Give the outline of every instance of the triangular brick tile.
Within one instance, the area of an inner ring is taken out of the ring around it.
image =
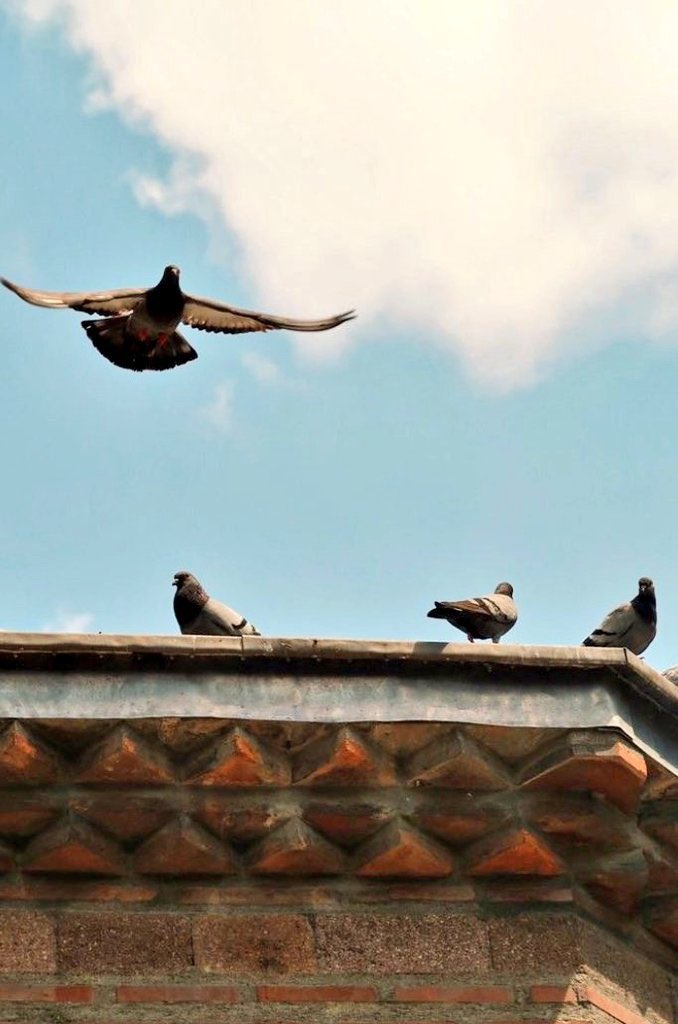
[[[573,732],[542,753],[522,771],[522,783],[525,789],[587,791],[601,794],[627,814],[636,808],[647,776],[647,766],[643,755],[629,744],[613,735],[597,733]]]
[[[516,829],[497,835],[492,835],[480,840],[466,851],[468,870],[472,876],[481,877],[499,875],[522,875],[548,877],[556,876],[564,873],[564,867],[561,861],[542,839],[527,829]]]
[[[248,801],[247,805],[238,806],[230,792],[223,792],[207,790],[203,793],[194,791],[191,798],[191,812],[194,818],[206,825],[217,837],[231,840],[236,843],[248,843],[262,838],[285,823],[295,813],[293,809],[286,805],[279,807],[272,804],[252,803]]]
[[[678,853],[678,801],[663,800],[661,804],[649,808],[642,813],[640,820],[640,827],[649,835],[660,842],[667,845]]]
[[[492,805],[482,806],[476,796],[463,793],[441,793],[437,791],[433,802],[426,791],[426,800],[409,816],[424,832],[432,834],[450,844],[457,847],[466,845],[477,840],[491,831],[495,831],[508,823],[509,813],[504,807]]]
[[[647,926],[654,934],[674,948],[678,948],[678,896],[663,897],[660,901],[650,903],[644,910],[644,918]]]
[[[357,853],[356,874],[361,877],[388,878],[438,878],[448,876],[453,870],[454,864],[449,851],[440,844],[401,821],[393,821],[360,847]]]
[[[5,873],[11,871],[13,867],[13,852],[11,848],[0,841],[0,873]]]
[[[70,816],[65,818],[38,836],[28,845],[23,858],[23,870],[30,873],[53,873],[109,875],[118,875],[124,873],[124,860],[120,848],[86,823]]]
[[[413,755],[407,766],[407,776],[410,784],[432,786],[470,791],[497,791],[505,789],[510,785],[510,778],[506,769],[494,754],[482,748],[468,737],[458,731],[438,739]]]
[[[648,869],[648,877],[645,892],[649,895],[678,892],[678,857],[673,851],[653,843],[653,846],[643,850]]]
[[[170,793],[166,797],[167,790],[162,790],[160,796],[142,794],[125,788],[120,790],[89,791],[75,790],[69,798],[69,809],[75,814],[104,829],[119,839],[127,841],[141,838],[156,830],[172,818],[175,812]]]
[[[549,837],[559,849],[590,847],[628,848],[634,841],[635,824],[618,809],[586,793],[564,794],[535,793],[524,807],[530,822]]]
[[[12,794],[11,799],[0,800],[0,836],[23,838],[31,836],[41,831],[56,820],[62,812],[63,798],[54,795],[48,791],[42,789],[37,791],[31,790]]]
[[[42,741],[33,735],[19,722],[14,722],[0,735],[0,784],[33,786],[57,781],[62,775],[62,759]]]
[[[302,785],[315,786],[344,786],[357,785],[388,786],[396,782],[392,762],[386,755],[367,741],[356,731],[348,727],[342,727],[335,734],[310,744],[296,758],[294,772],[294,781]]]
[[[291,774],[288,758],[265,747],[253,736],[238,726],[225,736],[198,753],[188,764],[186,770],[187,781],[194,785],[230,787],[255,786],[282,786],[289,783]]]
[[[119,725],[85,754],[81,761],[77,777],[78,782],[103,783],[122,785],[139,785],[166,784],[173,781],[173,773],[169,762],[163,751],[153,747],[126,725]]]
[[[344,857],[341,851],[298,819],[294,819],[258,843],[252,850],[248,858],[249,867],[253,874],[270,875],[308,876],[317,875],[334,875],[340,873],[344,866]]]
[[[585,886],[597,900],[607,906],[611,906],[626,914],[631,913],[636,907],[639,898],[646,886],[648,878],[648,865],[641,851],[635,849],[586,860],[577,872],[580,879]]]
[[[303,815],[305,821],[332,841],[341,845],[350,847],[368,838],[381,828],[392,817],[392,812],[380,805],[360,804],[345,806],[333,803],[314,803],[305,808]]]
[[[134,860],[136,869],[143,874],[174,876],[216,875],[233,874],[237,869],[235,858],[231,851],[203,828],[186,815],[181,815],[144,841],[135,853]]]

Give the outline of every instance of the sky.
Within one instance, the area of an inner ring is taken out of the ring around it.
[[[134,374],[111,365],[93,349],[73,312],[33,308],[4,290],[0,296],[2,495],[0,502],[0,628],[10,629],[174,634],[172,575],[185,568],[269,635],[462,640],[462,635],[425,615],[433,600],[483,595],[510,579],[521,614],[511,642],[577,644],[613,606],[634,596],[641,574],[656,580],[659,633],[645,658],[659,669],[678,662],[677,440],[678,344],[678,10],[669,0],[580,2],[355,0],[202,0],[199,10],[181,0],[0,0],[0,63],[3,95],[0,208],[0,274],[39,289],[92,290],[156,283],[166,263],[178,264],[186,291],[281,315],[316,318],[356,307],[358,319],[324,334],[207,335],[185,329],[200,359],[170,372]]]

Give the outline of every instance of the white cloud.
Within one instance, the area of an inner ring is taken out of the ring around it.
[[[233,427],[233,410],[234,388],[231,382],[227,381],[217,384],[214,388],[212,397],[209,403],[199,409],[199,416],[216,431],[220,433],[229,433]]]
[[[269,358],[258,352],[252,350],[243,352],[241,356],[241,360],[243,365],[251,374],[259,384],[272,386],[281,384],[285,382],[285,378],[279,366]]]
[[[59,611],[54,619],[42,627],[44,632],[53,633],[85,633],[89,631],[95,617],[91,613],[81,612]]]
[[[340,349],[379,316],[423,342],[433,341],[459,353],[474,376],[502,388],[530,380],[555,357],[578,351],[577,324],[638,288],[647,332],[675,330],[678,316],[665,282],[678,273],[678,7],[669,0],[571,0],[570,4],[519,0],[340,0],[229,0],[202,0],[198,8],[181,0],[22,0],[17,15],[39,22],[62,14],[70,44],[91,56],[98,77],[94,99],[153,131],[177,156],[168,181],[137,181],[137,196],[170,211],[185,209],[218,218],[233,231],[262,309],[314,317],[356,305],[361,315],[357,325],[294,342],[306,356]]]

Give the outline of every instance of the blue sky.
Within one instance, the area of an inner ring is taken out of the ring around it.
[[[3,575],[0,628],[29,631],[78,625],[94,632],[174,633],[171,575],[185,567],[269,634],[460,640],[462,635],[424,616],[432,600],[487,593],[503,578],[513,582],[522,617],[509,638],[520,643],[576,643],[647,574],[658,586],[659,634],[646,659],[661,669],[678,661],[678,558],[673,541],[678,505],[675,416],[678,369],[673,284],[678,266],[666,177],[677,121],[667,101],[665,134],[651,91],[641,89],[633,129],[646,145],[618,149],[630,129],[611,106],[598,133],[573,115],[544,163],[533,140],[528,193],[505,187],[512,219],[502,224],[502,184],[484,180],[484,197],[451,195],[453,226],[445,221],[445,187],[432,172],[424,200],[397,140],[416,120],[416,91],[409,111],[381,96],[385,149],[356,168],[349,203],[333,137],[312,105],[311,65],[290,70],[271,113],[270,78],[257,87],[257,65],[227,110],[207,91],[201,108],[176,110],[173,91],[188,88],[182,72],[160,79],[167,108],[154,108],[157,69],[132,52],[124,68],[115,56],[136,6],[116,0],[109,53],[97,49],[94,5],[36,0],[21,12],[0,2],[0,55],[4,95],[0,245],[3,275],[32,287],[79,290],[155,283],[166,263],[179,264],[185,290],[276,313],[314,317],[358,305],[356,325],[299,343],[289,335],[222,337],[187,331],[200,359],[169,373],[132,375],[97,355],[79,325],[80,314],[32,308],[3,290],[1,340],[4,363],[0,416],[5,484],[0,511]],[[458,123],[450,168],[464,145],[485,166],[485,142],[501,115],[488,102]],[[554,194],[544,245],[535,246],[533,197]],[[551,92],[553,107],[582,102],[564,71]],[[524,111],[517,91],[513,101],[536,141],[549,111]],[[356,117],[340,103],[325,115],[361,149],[348,128]],[[481,46],[491,26],[473,23],[466,31]],[[505,178],[525,176],[506,148]],[[329,77],[318,88],[343,97],[342,83]],[[244,8],[234,4],[229,15],[251,31]],[[556,27],[535,24],[533,48]],[[202,55],[200,38],[190,55],[197,76]],[[281,132],[278,149],[271,143],[272,115]],[[342,50],[334,68],[352,78]],[[623,197],[638,198],[634,220]],[[298,0],[287,9],[303,20]]]

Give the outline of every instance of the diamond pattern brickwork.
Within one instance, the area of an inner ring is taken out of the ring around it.
[[[527,884],[547,886],[548,892],[569,891],[586,903],[587,913],[615,914],[619,927],[641,929],[648,941],[678,948],[678,789],[670,775],[615,732],[463,727],[421,723],[340,726],[197,720],[1,722],[0,740],[0,898],[15,899],[35,886],[62,886],[72,900],[106,884],[123,899],[142,893],[145,901],[194,893],[218,882],[220,892],[237,894],[244,885],[279,883],[325,884],[333,878],[359,892],[405,892],[428,900],[431,891],[503,892],[506,898]]]

